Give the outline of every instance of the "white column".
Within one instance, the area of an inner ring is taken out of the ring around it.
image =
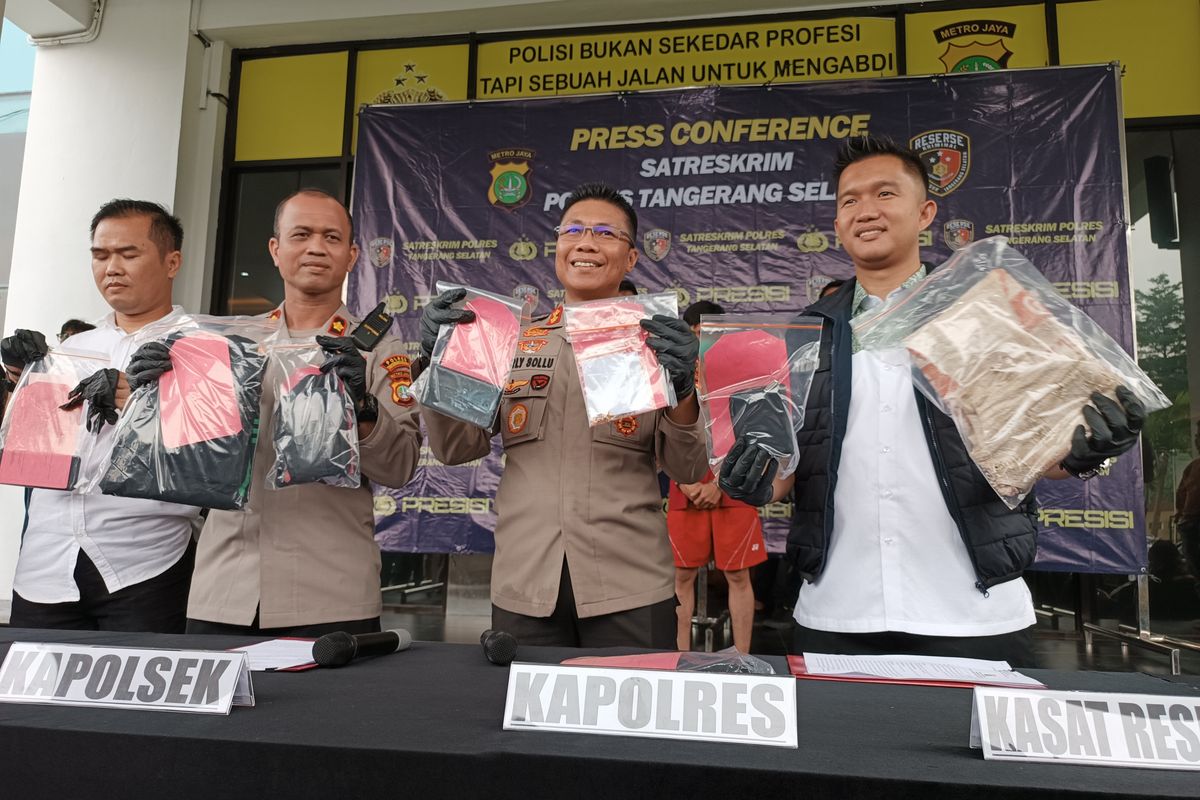
[[[88,226],[99,205],[117,196],[151,200],[173,208],[182,193],[188,196],[188,220],[200,226],[194,239],[205,240],[209,229],[207,204],[197,204],[190,189],[182,192],[177,178],[181,157],[181,128],[185,113],[185,85],[190,62],[203,58],[203,50],[189,33],[190,0],[109,0],[99,37],[91,43],[41,48],[36,58],[4,332],[20,327],[55,332],[67,317],[96,318],[109,311],[91,279]],[[6,619],[23,513],[22,489],[0,486],[0,619]],[[185,264],[175,300],[196,308],[203,286],[204,263]]]

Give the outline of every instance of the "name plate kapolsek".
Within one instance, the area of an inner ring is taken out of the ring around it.
[[[12,644],[0,670],[0,702],[28,703],[228,714],[232,705],[254,706],[254,695],[245,652],[176,650],[18,642]]]
[[[783,676],[663,671],[513,663],[510,670],[503,726],[505,730],[536,730],[725,742],[797,747],[795,678]]]

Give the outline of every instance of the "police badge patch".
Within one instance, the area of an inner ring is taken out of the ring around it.
[[[810,304],[820,298],[821,291],[834,279],[828,276],[817,274],[809,277],[806,282],[806,296]]]
[[[654,261],[661,261],[669,252],[671,248],[671,235],[668,231],[655,228],[644,233],[643,238],[644,250],[649,258]]]
[[[489,174],[490,180],[487,195],[490,203],[494,206],[509,211],[514,211],[529,202],[532,195],[531,176],[533,165],[534,151],[527,148],[506,148],[488,153],[489,159],[492,163]]]
[[[944,223],[944,241],[953,250],[959,250],[974,241],[974,226],[972,221],[964,219],[952,219]]]
[[[375,267],[380,268],[391,266],[394,252],[394,243],[392,239],[384,237],[379,237],[369,241],[367,246],[368,256],[371,263]]]
[[[639,419],[635,416],[626,416],[614,420],[612,424],[615,430],[624,437],[628,438],[633,437],[637,433],[639,426]]]
[[[945,197],[961,186],[968,176],[970,167],[970,137],[958,131],[944,129],[925,131],[910,139],[910,147],[917,152],[926,166],[928,173],[928,191],[938,197]]]
[[[393,355],[382,361],[379,366],[386,372],[392,391],[392,400],[394,404],[401,406],[411,406],[415,400],[411,388],[413,381],[411,369],[411,359],[404,355]]]

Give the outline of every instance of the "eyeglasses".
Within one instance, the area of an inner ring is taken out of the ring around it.
[[[632,246],[634,243],[632,237],[627,233],[611,226],[601,224],[588,226],[580,224],[566,224],[553,228],[559,239],[570,241],[581,240],[589,230],[595,239],[603,243],[611,243],[624,239]]]

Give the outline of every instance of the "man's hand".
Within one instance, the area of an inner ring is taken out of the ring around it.
[[[421,337],[421,349],[425,358],[431,358],[441,326],[472,322],[476,319],[473,311],[452,308],[453,304],[463,299],[467,291],[462,288],[448,290],[440,294],[429,303],[423,310],[420,323]]]
[[[756,506],[768,505],[774,498],[774,479],[779,467],[778,461],[764,449],[745,436],[740,436],[723,461],[718,482],[719,488],[732,498]]]
[[[342,380],[354,402],[356,411],[361,410],[367,393],[366,370],[366,360],[350,337],[334,337],[321,335],[316,337],[316,342],[329,356],[320,368],[323,373],[332,372]]]
[[[689,483],[691,484],[678,483],[678,487],[689,503],[695,505],[700,489],[704,485],[701,483]]]
[[[693,501],[694,505],[701,510],[707,510],[719,508],[723,495],[718,485],[714,482],[702,484],[697,499]]]
[[[1116,393],[1119,403],[1098,392],[1093,392],[1091,396],[1092,405],[1085,405],[1083,409],[1084,419],[1091,431],[1090,436],[1083,425],[1078,425],[1074,433],[1070,452],[1061,462],[1062,467],[1075,477],[1087,477],[1102,466],[1107,459],[1121,455],[1133,447],[1144,424],[1146,416],[1145,407],[1127,386],[1117,386]]]
[[[652,319],[642,319],[639,325],[650,334],[646,343],[655,353],[660,363],[668,372],[678,401],[682,401],[693,393],[694,387],[696,365],[699,354],[699,341],[688,325],[684,320],[664,315],[654,315]]]
[[[149,384],[156,382],[164,373],[173,369],[173,365],[170,359],[170,347],[167,343],[154,341],[144,344],[135,351],[125,371],[125,382],[128,389],[135,390]]]
[[[59,407],[65,410],[75,408],[87,400],[88,404],[86,423],[86,427],[89,432],[99,432],[105,423],[115,425],[118,418],[118,407],[116,403],[117,386],[120,381],[119,372],[115,369],[101,369],[79,383],[68,395],[68,402]]]
[[[12,335],[0,340],[0,358],[11,376],[15,372],[17,378],[27,365],[44,357],[48,352],[48,346],[44,335],[38,331],[23,329],[17,329]]]

